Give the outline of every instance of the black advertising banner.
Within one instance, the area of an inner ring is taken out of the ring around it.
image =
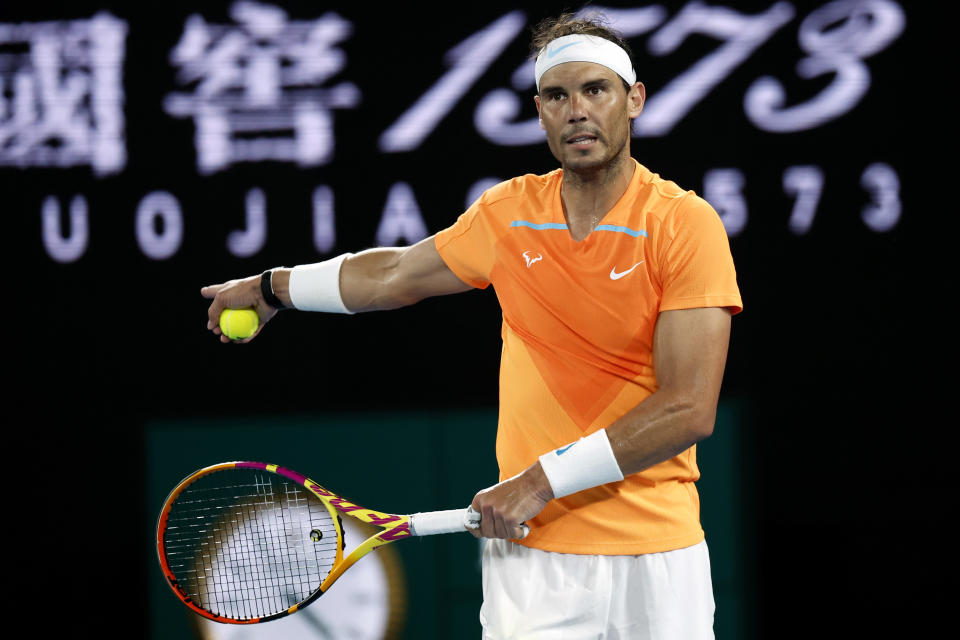
[[[15,362],[43,429],[21,428],[11,435],[21,457],[44,456],[57,465],[79,457],[116,469],[121,508],[106,514],[104,538],[137,555],[145,542],[124,540],[115,529],[152,508],[141,500],[143,428],[149,420],[361,410],[435,410],[496,406],[500,316],[493,291],[473,292],[385,314],[323,317],[284,312],[250,345],[222,345],[207,330],[201,286],[372,247],[413,244],[450,225],[484,189],[506,178],[556,169],[538,122],[529,38],[532,25],[564,8],[550,3],[382,7],[357,3],[235,2],[133,4],[120,2],[26,3],[0,6],[0,178],[13,260],[11,304],[30,306],[25,335],[14,337]],[[915,106],[901,87],[913,71],[919,22],[905,3],[892,0],[690,2],[591,4],[627,39],[649,99],[633,127],[631,153],[641,164],[707,199],[719,213],[729,236],[746,310],[734,320],[724,397],[742,410],[740,465],[752,479],[744,523],[756,547],[755,612],[759,637],[783,637],[781,625],[819,577],[815,565],[830,567],[820,606],[834,614],[877,607],[880,569],[873,561],[893,534],[902,539],[915,510],[942,524],[933,496],[916,495],[920,480],[850,498],[877,469],[923,452],[911,442],[895,453],[879,434],[897,426],[905,413],[906,378],[896,349],[909,329],[903,308],[905,236],[927,203],[909,155]],[[865,525],[865,518],[892,501],[909,507],[887,523],[895,532]],[[68,500],[65,515],[89,518],[87,505]],[[156,575],[137,566],[130,579],[139,586]],[[146,597],[128,604],[132,612],[146,611]]]

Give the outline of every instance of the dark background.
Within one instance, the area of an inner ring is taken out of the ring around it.
[[[118,2],[37,3],[0,7],[0,23],[86,19],[102,9],[128,22],[124,66],[126,165],[119,173],[99,177],[89,168],[1,167],[9,274],[13,379],[7,432],[13,473],[27,479],[12,494],[25,522],[14,531],[18,546],[26,544],[26,606],[54,602],[69,614],[46,622],[64,629],[95,628],[98,635],[139,635],[149,629],[147,586],[161,578],[147,558],[144,526],[160,506],[145,499],[146,434],[151,424],[190,420],[275,419],[331,413],[483,410],[496,407],[500,317],[493,291],[474,292],[389,313],[349,317],[283,313],[250,345],[222,345],[208,331],[200,286],[370,247],[392,183],[410,184],[430,234],[452,224],[476,179],[548,172],[556,165],[544,144],[501,148],[481,137],[473,124],[474,107],[489,90],[505,86],[526,54],[529,26],[564,7],[550,3],[373,11],[357,3],[325,6],[278,1],[292,19],[309,20],[330,9],[354,24],[353,35],[340,44],[347,65],[331,82],[351,80],[363,94],[359,108],[333,111],[336,145],[332,163],[304,168],[289,162],[238,163],[206,176],[197,172],[193,121],[164,112],[164,96],[183,89],[168,58],[191,14],[200,12],[209,23],[231,24],[227,2],[175,3],[136,7]],[[882,50],[865,58],[871,86],[852,110],[815,128],[791,133],[762,132],[744,115],[743,96],[755,78],[770,74],[786,85],[789,105],[813,98],[833,80],[833,73],[806,80],[797,75],[799,24],[825,2],[793,2],[795,16],[713,88],[667,136],[634,138],[632,155],[655,172],[701,194],[708,169],[737,168],[745,175],[746,227],[730,240],[746,311],[735,318],[722,401],[738,408],[740,445],[727,462],[743,472],[738,527],[750,545],[743,605],[754,619],[749,637],[845,637],[880,630],[917,632],[945,606],[948,575],[938,559],[951,506],[942,493],[948,466],[925,410],[915,409],[932,322],[918,322],[916,271],[927,259],[908,242],[934,204],[923,168],[914,162],[916,138],[931,124],[902,83],[917,78],[922,21],[910,10],[904,31]],[[471,34],[511,10],[522,11],[528,24],[415,151],[380,153],[377,137],[448,70],[442,55]],[[156,189],[170,192],[181,204],[183,242],[171,258],[155,262],[135,242],[134,217],[140,199]],[[65,205],[79,192],[89,203],[89,245],[78,261],[58,264],[43,247],[40,211],[47,195]],[[647,34],[629,39],[649,97],[720,45],[713,37],[694,35],[669,56],[650,53]],[[879,161],[898,172],[902,217],[888,232],[871,231],[859,217],[870,196],[859,184],[864,168]],[[787,225],[794,199],[782,189],[783,171],[794,165],[817,165],[826,177],[814,223],[804,235],[793,234]],[[226,236],[244,225],[244,196],[254,186],[266,193],[269,237],[256,255],[237,259],[226,250]],[[310,192],[322,183],[335,191],[336,245],[325,255],[312,245]],[[746,15],[766,10],[775,3],[740,2],[723,5]],[[305,474],[320,474],[328,449]],[[663,2],[670,17],[685,3]],[[525,95],[524,119],[536,114]]]

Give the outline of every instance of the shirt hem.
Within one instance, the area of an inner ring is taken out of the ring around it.
[[[701,528],[698,532],[687,535],[653,541],[631,542],[592,543],[551,541],[547,540],[515,541],[524,546],[550,552],[579,555],[638,555],[671,551],[696,545],[705,539],[705,533]]]
[[[741,312],[743,308],[742,303],[742,299],[738,296],[731,294],[720,295],[702,296],[683,298],[679,298],[665,304],[661,304],[659,311],[679,310],[695,308],[712,307],[721,307],[730,308],[733,314]]]

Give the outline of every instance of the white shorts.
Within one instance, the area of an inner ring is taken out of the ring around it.
[[[713,640],[714,603],[708,551],[705,542],[680,550],[631,556],[607,556],[562,554],[533,549],[504,540],[487,540],[483,553],[483,603],[480,614],[484,640]]]

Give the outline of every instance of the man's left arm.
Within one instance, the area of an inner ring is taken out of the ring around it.
[[[658,390],[605,429],[613,457],[606,464],[626,476],[641,471],[677,455],[712,433],[730,336],[731,313],[727,308],[711,307],[665,311],[660,313],[655,327],[653,351]],[[554,496],[554,489],[539,460],[516,476],[478,493],[471,506],[482,514],[481,528],[473,532],[477,537],[516,538],[521,536],[521,524],[537,515]],[[568,486],[589,485],[594,469],[583,468],[583,457],[569,456],[562,461],[551,465],[555,483],[559,476]],[[598,455],[611,455],[602,451],[587,458],[590,462]],[[611,470],[600,470],[601,476]]]

